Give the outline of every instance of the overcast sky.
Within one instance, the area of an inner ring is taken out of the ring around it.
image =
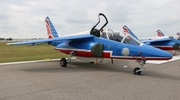
[[[55,27],[59,35],[71,34],[72,33],[90,30],[95,23],[96,23],[98,19],[98,15],[100,12],[105,14],[109,21],[108,25],[105,27],[116,30],[122,31],[122,26],[126,25],[139,37],[143,37],[156,36],[156,30],[159,29],[166,35],[176,36],[175,33],[180,32],[180,0],[45,0],[28,0],[0,0],[0,37],[9,38],[9,37],[14,38],[46,38],[47,34],[44,21],[46,16],[49,16]]]

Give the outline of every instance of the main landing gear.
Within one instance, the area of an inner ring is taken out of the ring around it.
[[[61,67],[66,67],[68,62],[72,61],[71,60],[71,58],[74,54],[75,56],[76,51],[72,51],[74,52],[71,52],[67,60],[65,58],[61,58],[60,63]]]
[[[67,63],[67,60],[65,58],[61,58],[60,63],[61,67],[66,67]]]
[[[134,74],[138,75],[142,75],[142,71],[145,69],[144,64],[147,62],[144,60],[139,61],[137,62],[141,65],[140,69],[139,67],[134,68]]]

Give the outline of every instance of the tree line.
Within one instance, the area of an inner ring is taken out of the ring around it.
[[[10,38],[0,38],[1,41],[8,40],[8,41],[12,41],[14,39]]]

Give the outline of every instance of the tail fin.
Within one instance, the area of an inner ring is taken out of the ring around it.
[[[180,37],[180,32],[175,33],[179,36],[177,37]]]
[[[45,19],[47,32],[48,38],[54,38],[59,37],[57,32],[52,23],[49,17],[47,16]]]
[[[158,30],[156,31],[158,36],[160,37],[165,36],[160,30]]]
[[[126,34],[129,34],[133,36],[134,38],[138,39],[136,35],[125,25],[121,28],[123,28],[123,32]]]

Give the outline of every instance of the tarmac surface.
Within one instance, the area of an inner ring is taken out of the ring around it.
[[[38,62],[19,64],[10,64],[0,65],[0,100],[180,100],[180,65],[179,60],[162,64],[145,64],[146,69],[141,76],[132,74],[133,69],[140,65],[134,61],[118,60],[114,60],[114,65],[111,64],[110,60],[106,60],[101,64],[92,64],[74,59],[68,64],[66,68],[60,67],[59,61],[52,61]],[[124,65],[128,66],[127,68],[123,68]],[[95,68],[98,67],[98,70]]]

